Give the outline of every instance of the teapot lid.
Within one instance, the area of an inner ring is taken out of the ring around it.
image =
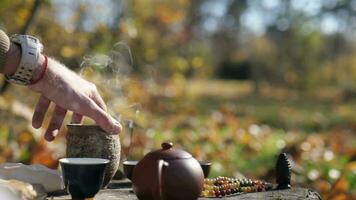
[[[148,153],[145,157],[149,159],[156,160],[162,159],[164,160],[183,159],[188,158],[192,158],[192,155],[187,152],[183,150],[175,149],[173,149],[173,143],[171,142],[165,142],[161,144],[162,149],[158,150]]]

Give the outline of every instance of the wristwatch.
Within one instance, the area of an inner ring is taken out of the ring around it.
[[[11,75],[7,75],[5,76],[8,82],[14,83],[22,85],[29,85],[33,76],[33,74],[35,70],[38,66],[38,61],[43,50],[43,46],[40,41],[36,38],[28,35],[22,35],[16,34],[10,37],[11,42],[13,42],[21,46],[22,55],[21,56],[21,60],[19,65],[15,73]]]

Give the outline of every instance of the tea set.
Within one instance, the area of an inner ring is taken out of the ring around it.
[[[141,160],[137,161],[127,160],[123,162],[123,169],[125,174],[132,182],[132,187],[135,194],[139,200],[193,200],[198,199],[203,189],[204,179],[209,173],[211,163],[207,162],[197,161],[192,155],[185,151],[179,149],[175,149],[172,142],[165,142],[161,144],[161,149],[153,151],[145,155]],[[68,126],[66,157],[59,160],[63,175],[65,188],[73,199],[78,199],[93,198],[98,191],[106,186],[112,178],[118,168],[120,157],[120,144],[118,136],[105,133],[99,126],[93,125],[74,125],[70,124]]]
[[[208,178],[211,163],[196,160],[190,153],[174,147],[173,142],[163,142],[160,149],[147,153],[141,160],[128,160],[126,155],[122,163],[124,175],[131,181],[130,190],[140,200],[195,200],[201,197],[219,197],[239,195],[245,193],[289,189],[291,180],[291,166],[286,154],[282,153],[278,158],[276,165],[276,185],[264,181],[241,178],[222,177]],[[118,169],[120,162],[121,145],[118,135],[108,134],[96,125],[78,125],[70,124],[68,127],[66,157],[59,160],[61,171],[50,169],[40,165],[26,165],[19,163],[7,163],[0,165],[0,178],[10,181],[14,179],[23,182],[22,186],[17,188],[20,192],[25,190],[31,192],[34,188],[38,195],[45,197],[49,194],[53,196],[64,196],[66,192],[70,194],[72,199],[93,199],[100,190],[106,188]],[[25,183],[32,183],[30,188]]]

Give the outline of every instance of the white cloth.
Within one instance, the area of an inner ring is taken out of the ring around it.
[[[50,169],[42,165],[25,165],[21,163],[5,163],[0,165],[0,179],[8,180],[13,179],[22,181],[28,183],[34,184],[38,184],[43,186],[46,192],[51,192],[61,190],[65,187],[64,186],[61,173],[59,171]]]

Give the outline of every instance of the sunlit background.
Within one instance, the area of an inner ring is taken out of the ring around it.
[[[287,152],[293,160],[293,185],[312,188],[320,192],[324,199],[356,199],[356,191],[356,0],[166,0],[104,0],[100,1],[90,0],[0,0],[0,27],[9,34],[26,33],[39,37],[44,44],[46,53],[62,62],[85,78],[96,83],[108,106],[109,112],[126,126],[121,136],[124,158],[140,159],[146,152],[159,148],[161,141],[172,140],[177,147],[190,151],[198,160],[209,160],[213,162],[211,177],[222,175],[233,177],[242,174],[248,177],[274,182],[274,165],[279,152]],[[58,138],[52,143],[45,142],[41,137],[45,129],[36,130],[31,127],[31,117],[38,95],[22,87],[2,83],[0,102],[0,163],[8,162],[40,163],[57,169],[59,158],[65,155],[65,126]],[[128,124],[134,122],[134,134],[131,142]],[[86,123],[94,123],[87,118]],[[48,124],[50,115],[46,119]]]

